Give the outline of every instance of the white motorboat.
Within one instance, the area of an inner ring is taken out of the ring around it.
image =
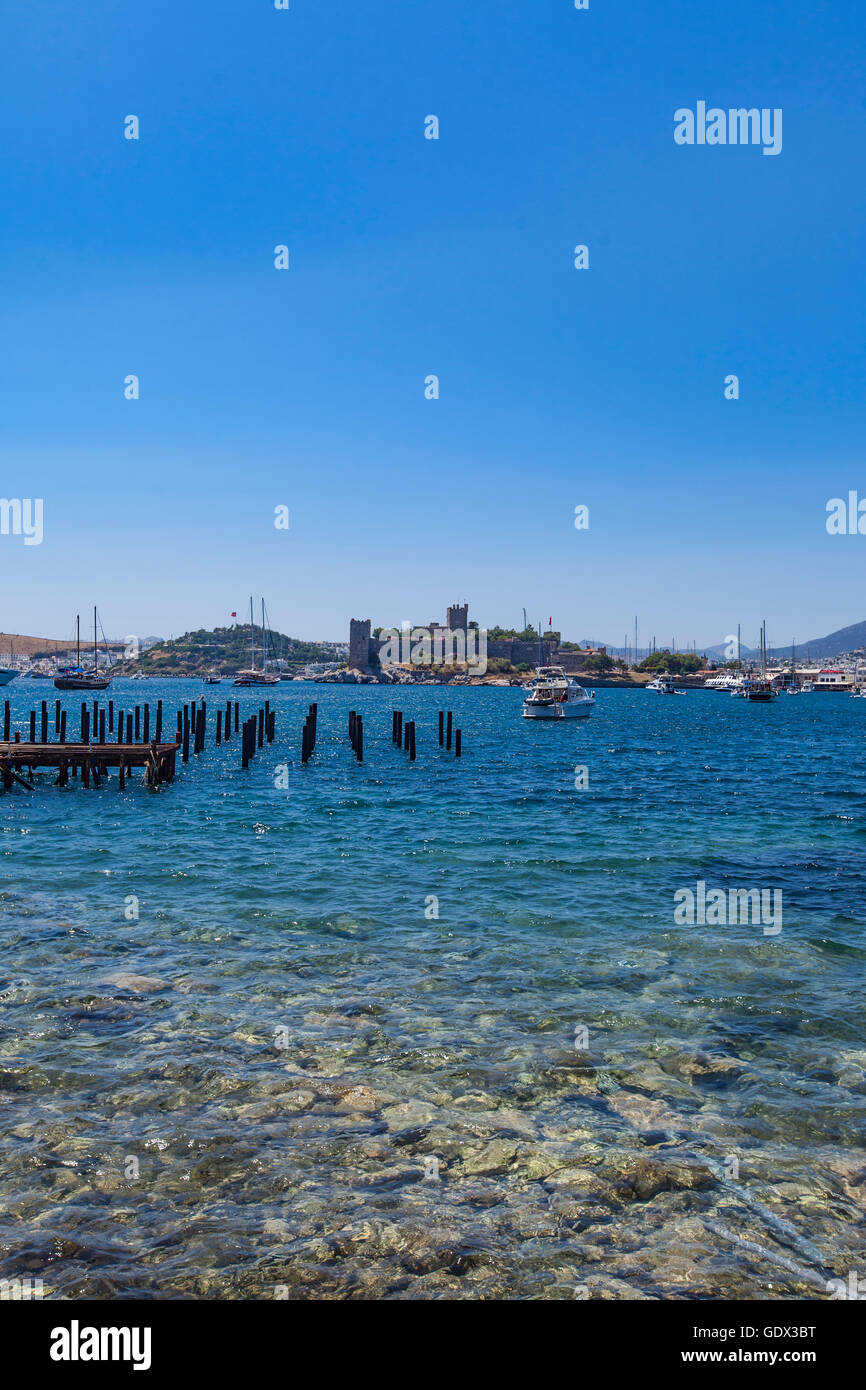
[[[665,694],[677,694],[674,678],[664,675],[659,675],[645,687],[645,689]]]
[[[532,689],[523,702],[523,717],[533,719],[558,719],[590,716],[594,706],[595,692],[585,690],[574,678],[567,675],[561,666],[545,666],[537,668]]]

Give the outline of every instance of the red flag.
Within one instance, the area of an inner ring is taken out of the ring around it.
[[[230,616],[235,617],[237,617],[237,613],[236,612],[232,612]]]
[[[549,629],[552,625],[552,617],[553,616],[549,617],[548,623]]]

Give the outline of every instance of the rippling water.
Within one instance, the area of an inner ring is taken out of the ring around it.
[[[208,750],[158,793],[133,783],[0,794],[0,1277],[42,1278],[46,1296],[266,1298],[826,1298],[828,1280],[864,1268],[864,851],[866,702],[819,694],[757,706],[722,695],[599,691],[593,718],[556,727],[520,719],[520,690],[290,686],[276,690],[277,736],[242,773],[239,740]],[[673,894],[702,880],[711,888],[781,888],[785,925],[775,937],[755,925],[676,926]],[[177,682],[114,683],[117,705],[164,698],[169,729],[182,699],[239,696],[243,712],[257,707],[256,693]],[[390,744],[392,707],[418,722],[418,762]],[[436,747],[436,715],[444,705],[464,732],[462,761]],[[311,699],[319,700],[319,745],[310,765],[299,766],[300,726]],[[20,679],[4,691],[18,717],[53,690]],[[349,708],[364,713],[366,762],[357,766],[345,735]],[[64,696],[74,731],[80,697]]]

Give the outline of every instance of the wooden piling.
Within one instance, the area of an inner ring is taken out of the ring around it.
[[[190,727],[189,710],[187,706],[184,706],[183,713],[182,740],[182,761],[185,765],[189,759],[189,745]]]
[[[137,704],[134,708],[134,734],[135,742],[139,742],[141,739],[141,707]]]
[[[10,720],[11,716],[9,699],[4,701],[4,713],[3,734],[4,742],[9,742],[10,738]]]
[[[235,700],[234,707],[234,733],[239,733],[239,702]]]
[[[361,715],[357,715],[355,722],[355,751],[358,762],[363,762],[363,720]]]
[[[262,748],[264,739],[264,710],[260,708],[257,715],[257,744],[258,748]]]
[[[215,742],[216,746],[220,746],[222,741],[222,728],[223,712],[221,708],[219,708],[216,713],[216,731]]]
[[[114,703],[111,698],[108,702],[108,732],[114,732]]]
[[[162,742],[163,710],[163,703],[161,698],[157,703],[155,727],[155,739],[158,745]]]
[[[106,713],[104,709],[99,710],[99,717],[98,740],[100,744],[104,744],[106,740]]]
[[[149,703],[145,703],[143,710],[142,733],[142,742],[150,744],[150,712]]]
[[[446,736],[446,750],[451,750],[452,744],[452,713],[449,709],[447,713]]]
[[[29,716],[30,726],[29,739],[30,743],[34,743],[35,741],[36,716],[35,711],[31,710]]]
[[[459,758],[462,753],[462,736],[460,728],[457,728],[455,732],[455,756]]]
[[[133,741],[133,717],[132,713],[128,713],[126,719],[126,742],[130,745]],[[138,742],[137,738],[135,741]]]
[[[413,719],[409,724],[410,734],[409,753],[410,761],[415,761],[416,757],[416,745],[415,722]]]
[[[440,748],[443,747],[444,741],[444,712],[440,710],[438,713],[438,744]]]
[[[61,712],[59,734],[59,741],[62,745],[66,743],[66,722],[67,716],[66,711],[64,708]],[[63,767],[67,767],[65,763]]]
[[[48,714],[47,703],[44,699],[41,703],[41,742],[45,745],[48,741]]]

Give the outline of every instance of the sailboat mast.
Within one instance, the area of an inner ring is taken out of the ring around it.
[[[262,667],[263,673],[266,669],[266,659],[265,636],[265,607],[263,595],[261,600],[262,612]]]
[[[94,649],[93,647],[94,655],[94,671],[98,670],[97,645],[97,610],[95,604],[93,612],[94,616]]]
[[[80,667],[80,615],[77,615],[76,620],[76,628],[77,632],[76,645],[76,655],[77,653],[76,662],[77,666]]]
[[[251,669],[255,670],[254,634],[253,621],[253,599],[250,595],[250,603],[251,655]]]

